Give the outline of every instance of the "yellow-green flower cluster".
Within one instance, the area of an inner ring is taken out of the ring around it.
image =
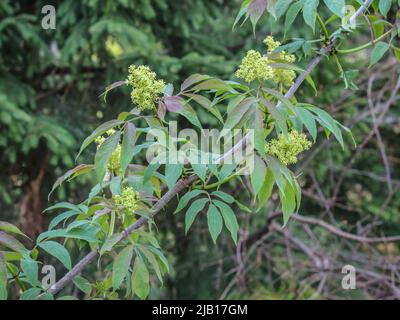
[[[139,207],[138,193],[134,191],[135,190],[131,187],[124,187],[121,195],[115,195],[113,196],[113,200],[116,206],[123,206],[125,213],[133,214]]]
[[[304,133],[300,133],[295,130],[289,132],[287,138],[282,134],[279,135],[277,139],[273,139],[266,144],[265,149],[266,153],[271,155],[277,157],[279,161],[285,165],[291,164],[295,164],[297,161],[297,156],[302,152],[309,149],[311,147],[312,143],[309,141]]]
[[[120,174],[121,169],[120,164],[121,150],[121,146],[119,143],[118,145],[111,155],[109,161],[107,165],[107,169],[118,174]],[[100,136],[95,139],[95,143],[97,144],[97,148],[99,148],[101,144],[105,141],[106,138],[104,136]],[[114,129],[110,129],[105,133],[109,136],[112,135],[115,131]]]
[[[264,41],[267,47],[268,54],[274,54],[269,58],[271,63],[275,62],[286,63],[295,63],[296,59],[295,55],[287,53],[288,52],[284,51],[277,53],[272,52],[277,49],[281,44],[279,41],[275,41],[272,36],[267,36]],[[277,83],[281,83],[286,86],[291,86],[296,78],[296,74],[293,70],[278,68],[273,68],[273,75],[272,79]]]
[[[255,80],[261,80],[259,81],[265,80],[272,79],[273,75],[273,70],[271,66],[269,66],[269,62],[268,58],[262,56],[260,52],[253,50],[247,52],[246,57],[242,60],[241,64],[236,72],[235,76],[242,79],[247,82],[251,82]]]
[[[142,110],[155,108],[155,103],[158,97],[163,91],[165,84],[163,80],[156,80],[156,74],[147,66],[137,66],[131,65],[129,68],[129,73],[127,81],[126,79],[127,84],[131,85],[133,88],[131,95],[132,102],[136,105]]]

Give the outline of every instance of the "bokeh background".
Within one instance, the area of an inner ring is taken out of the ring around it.
[[[0,219],[14,223],[33,239],[45,229],[53,214],[41,214],[46,207],[60,199],[78,203],[86,197],[91,183],[90,178],[80,179],[64,185],[48,199],[48,194],[55,180],[72,166],[81,142],[97,125],[131,108],[128,88],[120,88],[109,93],[105,102],[100,96],[107,85],[126,78],[129,64],[147,64],[162,78],[177,86],[191,73],[202,73],[231,80],[241,59],[250,48],[262,48],[262,41],[268,33],[283,39],[283,20],[264,17],[260,20],[254,36],[249,22],[231,31],[241,1],[216,0],[212,1],[118,0],[11,1],[1,0],[0,7]],[[400,298],[400,242],[368,242],[372,237],[387,237],[400,234],[400,169],[399,64],[392,52],[373,68],[369,68],[369,50],[339,57],[346,70],[359,68],[360,72],[355,81],[359,90],[353,91],[345,89],[335,63],[326,58],[312,75],[318,87],[318,95],[305,86],[298,91],[297,98],[317,105],[351,128],[358,144],[356,149],[348,140],[344,152],[336,141],[320,139],[292,170],[303,173],[300,178],[303,189],[301,218],[292,220],[283,230],[275,194],[266,208],[257,213],[234,208],[241,222],[240,245],[236,248],[226,233],[214,246],[205,225],[198,221],[188,236],[184,236],[183,216],[171,215],[177,203],[172,203],[165,213],[157,217],[160,243],[173,268],[163,288],[152,288],[150,299],[214,299],[218,298],[259,299],[387,299]],[[349,264],[357,269],[357,289],[346,291],[341,288],[342,267]],[[53,4],[57,10],[56,30],[41,29],[42,7],[47,4]],[[245,187],[248,183],[245,178],[241,183],[227,185],[224,190],[250,206],[251,196]],[[291,29],[290,37],[310,38],[310,30],[299,18]],[[370,41],[368,27],[352,35],[347,48]],[[202,110],[198,110],[200,119],[206,128],[216,126],[214,119]],[[96,280],[99,272],[94,263],[88,273]],[[94,153],[86,152],[80,162],[90,162]],[[393,6],[388,19],[394,21],[398,6]],[[84,253],[77,250],[71,254],[76,262]],[[301,57],[299,64],[303,67],[311,57]],[[145,163],[140,158],[134,162]]]

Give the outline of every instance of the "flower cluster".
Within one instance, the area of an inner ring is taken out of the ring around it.
[[[269,55],[273,54],[273,57],[270,57],[271,63],[276,62],[287,63],[289,64],[295,62],[296,58],[293,54],[290,54],[284,51],[277,53],[272,52],[282,45],[279,41],[275,41],[272,36],[267,36],[264,42],[267,47],[267,51]],[[296,76],[295,72],[293,70],[278,68],[273,68],[273,80],[277,83],[281,83],[287,86],[291,86]]]
[[[272,52],[282,44],[278,41],[275,41],[270,35],[263,41],[267,46],[268,57],[262,56],[260,52],[253,50],[248,51],[246,56],[242,61],[235,75],[247,82],[251,82],[255,80],[263,81],[264,80],[272,80],[277,83],[281,83],[286,86],[291,86],[296,76],[295,72],[292,70],[280,68],[274,68],[270,65],[277,62],[284,63],[293,63],[295,60],[295,56],[284,51],[277,53]]]
[[[235,75],[239,78],[243,79],[247,82],[251,82],[255,80],[267,80],[273,78],[273,70],[271,66],[269,66],[269,62],[268,58],[262,56],[260,52],[253,50],[248,51],[246,57],[242,61],[240,66]]]
[[[113,196],[113,200],[116,206],[123,206],[125,213],[133,214],[139,207],[138,193],[134,191],[135,190],[131,187],[124,187],[121,195],[115,195]]]
[[[279,161],[285,165],[291,164],[295,164],[297,161],[297,156],[302,152],[309,149],[311,147],[312,143],[309,141],[304,133],[300,133],[294,130],[290,132],[289,131],[287,139],[283,134],[279,135],[277,139],[273,139],[265,145],[265,149],[266,153],[271,155],[277,157]]]
[[[131,65],[129,68],[129,73],[128,78],[126,81],[127,84],[132,86],[133,89],[131,95],[132,102],[136,105],[142,110],[155,108],[155,103],[158,97],[163,91],[165,84],[163,80],[156,80],[156,74],[147,66],[137,66]]]
[[[121,150],[121,146],[119,143],[118,145],[111,155],[109,161],[107,165],[107,169],[118,174],[120,174],[121,169],[120,164]],[[97,148],[99,148],[101,144],[105,141],[106,138],[104,136],[100,136],[95,139],[95,143],[97,144]],[[109,136],[112,135],[115,131],[114,129],[110,129],[105,133]]]

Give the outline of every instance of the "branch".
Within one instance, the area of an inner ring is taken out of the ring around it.
[[[62,289],[78,275],[99,253],[99,249],[97,248],[89,253],[76,264],[73,269],[66,274],[47,291],[54,295]],[[198,179],[196,175],[180,179],[175,186],[162,197],[154,206],[152,212],[152,217],[160,211],[181,191]],[[296,80],[285,95],[286,98],[291,98],[306,78],[321,61],[323,56],[333,50],[334,46],[334,41],[328,46],[324,47],[319,51],[319,55],[312,60],[306,69]],[[248,134],[238,142],[235,146],[216,161],[218,164],[225,160],[237,151],[242,148],[247,144],[251,134]],[[126,238],[132,232],[143,225],[147,220],[146,218],[142,217],[126,229],[121,236],[120,241]],[[372,1],[373,0],[367,0],[356,12],[350,19],[350,22],[354,22],[358,16],[364,12],[368,8]],[[281,105],[280,101],[277,106],[277,107]]]

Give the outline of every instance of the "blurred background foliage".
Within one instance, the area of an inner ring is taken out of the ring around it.
[[[129,64],[147,64],[164,79],[177,87],[184,78],[193,73],[205,73],[225,79],[231,78],[247,49],[261,47],[266,34],[274,34],[278,40],[283,38],[283,21],[264,16],[259,22],[254,37],[250,23],[231,31],[241,1],[216,0],[212,1],[119,0],[9,1],[0,1],[0,215],[0,219],[16,223],[32,238],[47,228],[47,217],[40,212],[56,199],[80,202],[87,194],[86,181],[82,179],[64,185],[48,200],[47,195],[56,179],[72,166],[81,141],[99,124],[131,108],[128,88],[120,88],[109,93],[105,102],[100,96],[107,85],[126,78]],[[235,208],[241,221],[243,245],[235,248],[226,234],[216,247],[211,242],[206,226],[198,222],[185,238],[182,217],[166,213],[157,218],[161,244],[173,268],[165,287],[152,290],[151,298],[234,298],[277,299],[353,297],[360,298],[393,296],[393,273],[399,283],[399,247],[395,244],[371,245],[359,244],[343,239],[316,225],[292,221],[286,231],[275,228],[268,218],[274,214],[277,198],[276,194],[266,211],[248,213]],[[369,59],[368,51],[362,51],[350,56],[339,57],[345,70],[361,68],[357,83],[359,91],[345,90],[335,63],[327,58],[313,74],[319,90],[318,95],[304,85],[296,96],[327,110],[337,119],[351,127],[361,149],[352,149],[350,140],[344,153],[336,142],[320,140],[298,165],[297,170],[305,169],[301,179],[304,191],[301,213],[305,216],[325,220],[345,230],[362,235],[383,235],[400,234],[400,200],[399,145],[400,125],[397,92],[391,100],[400,69],[392,53],[387,55],[381,64],[367,70]],[[368,138],[373,126],[367,98],[368,90],[378,106],[390,102],[390,107],[380,127],[387,163],[386,168],[375,135]],[[347,292],[340,291],[340,266],[348,263],[367,271],[358,290]],[[315,259],[292,248],[290,241],[300,241],[323,261],[322,252],[337,270],[336,274],[315,280]],[[55,5],[57,11],[56,30],[41,29],[41,8],[47,4]],[[302,20],[296,20],[289,37],[307,37],[311,32]],[[239,199],[251,196],[241,184],[232,184],[223,188]],[[369,38],[368,27],[353,36],[347,47],[367,42]],[[199,109],[199,117],[205,127],[214,125],[212,117]],[[393,6],[388,19],[394,21],[398,6]],[[375,283],[367,276],[371,272],[379,275]],[[299,64],[304,66],[310,57],[301,57]],[[382,280],[392,284],[381,288]],[[355,251],[359,254],[357,261],[352,255]],[[390,169],[390,178],[386,175],[388,165]],[[96,277],[96,266],[92,265],[93,273]],[[370,77],[375,79],[371,88]]]

